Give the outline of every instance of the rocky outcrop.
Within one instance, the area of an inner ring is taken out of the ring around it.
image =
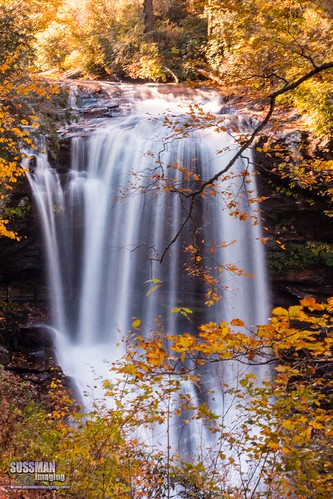
[[[266,198],[261,204],[263,215],[264,236],[267,237],[267,254],[273,301],[274,305],[288,306],[297,302],[305,296],[313,296],[322,301],[333,294],[333,218],[326,216],[325,211],[332,208],[329,199],[321,196],[316,190],[303,188],[295,183],[294,188],[290,189],[288,178],[283,178],[274,171],[282,161],[281,150],[286,153],[292,149],[302,155],[303,159],[312,159],[316,158],[331,159],[333,155],[332,143],[326,142],[322,143],[307,133],[293,129],[268,146],[268,151],[262,152],[268,142],[267,137],[262,137],[257,145],[260,151],[256,150],[254,159],[258,172],[258,180],[260,195]],[[276,146],[279,152],[274,151]]]
[[[107,121],[122,112],[126,106],[119,87],[116,83],[88,82],[62,82],[61,84],[69,87],[69,104],[71,108],[72,118],[71,122],[66,124],[59,128],[60,150],[60,159],[62,154],[61,147],[67,149],[68,139],[77,136],[83,137],[88,135],[97,128],[105,125]],[[57,165],[59,165],[59,161],[56,161]]]
[[[0,364],[7,370],[17,375],[23,380],[33,385],[35,393],[39,394],[39,397],[42,401],[44,394],[48,391],[50,384],[54,378],[62,378],[64,386],[68,388],[72,395],[76,394],[75,383],[70,377],[64,376],[57,363],[55,352],[55,334],[53,330],[45,326],[17,326],[15,330],[7,330],[5,336],[2,331],[2,340],[7,346],[0,346]]]
[[[45,300],[45,293],[43,265],[42,246],[39,225],[33,204],[30,186],[26,178],[22,178],[18,187],[10,200],[10,205],[13,209],[14,213],[12,217],[10,228],[16,232],[20,238],[19,241],[6,238],[0,238],[0,301],[20,301],[24,302],[29,301],[36,302]]]

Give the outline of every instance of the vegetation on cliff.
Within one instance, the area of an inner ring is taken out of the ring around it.
[[[30,150],[35,148],[34,138],[43,133],[49,134],[55,127],[55,123],[67,100],[58,86],[41,79],[32,70],[35,57],[34,45],[35,41],[35,34],[38,27],[35,20],[36,11],[39,7],[33,2],[23,2],[15,0],[0,0],[0,28],[1,32],[0,47],[0,189],[0,236],[6,236],[12,238],[18,238],[17,234],[9,228],[10,218],[19,212],[18,208],[11,209],[7,206],[10,195],[18,181],[26,173],[22,167],[22,159],[28,155]],[[48,122],[51,116],[54,123]]]

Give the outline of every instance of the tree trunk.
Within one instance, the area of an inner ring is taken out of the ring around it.
[[[211,0],[208,0],[208,4],[207,19],[207,36],[209,41],[212,37],[213,30],[212,25],[212,14],[210,8],[211,4]]]
[[[153,4],[153,0],[144,0],[144,25],[145,23],[144,32],[147,34],[152,32],[154,28],[154,17]]]

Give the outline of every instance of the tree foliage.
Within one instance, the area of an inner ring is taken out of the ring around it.
[[[205,21],[200,18],[186,1],[162,0],[152,3],[139,0],[123,0],[116,3],[103,0],[92,1],[86,0],[79,10],[74,2],[62,2],[55,17],[38,35],[38,63],[42,69],[46,70],[56,66],[61,69],[80,69],[83,73],[147,79],[152,81],[183,80],[192,74],[192,59],[202,54],[205,41]]]
[[[211,34],[207,47],[207,61],[220,82],[224,85],[227,81],[232,85],[236,85],[261,98],[272,94],[333,59],[332,48],[332,9],[328,2],[315,0],[299,1],[300,0],[274,2],[260,0],[239,2],[235,0],[222,2],[211,0],[206,6],[211,21]],[[328,71],[300,86],[288,97],[288,103],[296,106],[311,117],[309,125],[322,135],[331,135],[331,96],[332,72]]]
[[[259,326],[254,333],[249,334],[243,321],[237,318],[229,322],[201,324],[197,336],[186,333],[169,337],[168,346],[158,330],[149,338],[139,338],[127,344],[127,355],[111,368],[112,377],[104,381],[105,399],[94,399],[89,413],[82,413],[69,397],[60,378],[56,376],[50,385],[52,406],[47,413],[25,400],[15,418],[8,418],[10,404],[21,390],[14,379],[12,398],[3,407],[2,419],[6,421],[7,434],[12,437],[1,445],[3,460],[2,474],[8,474],[8,462],[38,453],[39,459],[57,461],[58,470],[66,474],[71,489],[58,493],[67,497],[161,498],[181,497],[186,498],[299,498],[330,498],[333,480],[332,455],[332,345],[333,298],[319,304],[312,298],[305,298],[296,307],[273,309],[271,323]],[[202,420],[202,448],[190,457],[180,457],[171,446],[171,429],[180,422],[186,426],[196,425]],[[224,414],[217,413],[207,400],[215,398],[217,378],[203,383],[205,366],[227,367],[231,360],[239,364],[238,378],[223,384],[224,398]],[[147,443],[147,436],[156,426],[169,444],[163,449]],[[274,378],[257,378],[257,364],[269,366],[276,373]],[[37,419],[38,429],[33,440],[28,430]],[[8,375],[1,374],[3,388],[8,381]],[[141,324],[138,319],[133,325],[138,333]],[[236,408],[230,418],[230,403]],[[202,393],[199,398],[193,396],[195,391]],[[192,384],[194,391],[183,389]]]
[[[9,220],[7,215],[11,211],[6,208],[10,195],[18,181],[26,173],[22,167],[22,160],[34,146],[34,140],[41,123],[49,113],[44,104],[60,93],[58,86],[49,84],[32,73],[32,68],[35,54],[33,49],[34,35],[38,26],[42,26],[38,12],[41,3],[35,2],[23,2],[19,0],[0,0],[0,25],[1,29],[0,50],[0,161],[0,235],[16,239],[16,234],[8,228]],[[57,2],[49,2],[47,11],[53,6]]]
[[[104,0],[93,2],[86,0],[79,9],[69,0],[51,2],[54,17],[43,16],[39,35],[40,49],[46,66],[48,53],[53,53],[58,46],[58,63],[61,67],[72,52],[79,51],[83,57],[88,46],[91,52],[83,60],[83,64],[98,62],[101,66],[115,74],[121,70],[126,74],[127,56],[118,49],[127,47],[136,58],[145,53],[144,44],[148,42],[156,44],[160,58],[173,69],[180,79],[188,78],[190,66],[197,76],[196,69],[206,69],[208,74],[215,72],[223,82],[245,84],[261,94],[270,92],[285,82],[294,80],[311,69],[332,59],[332,10],[327,2],[317,0],[272,2],[260,0],[240,2],[236,0],[219,1],[213,0],[203,2],[164,0],[145,2],[138,0],[124,0],[116,3]],[[120,66],[109,66],[113,58],[118,59]],[[97,61],[99,51],[104,52],[104,60]],[[152,79],[149,75],[142,72],[142,78]],[[162,72],[156,79],[162,81],[164,77]],[[57,62],[50,58],[51,65]],[[207,18],[210,26],[207,32]],[[46,40],[51,42],[47,47]]]
[[[11,190],[13,185],[24,172],[20,166],[21,154],[20,148],[23,143],[29,143],[30,139],[26,127],[32,119],[27,116],[24,101],[30,86],[30,82],[22,81],[26,66],[31,62],[32,57],[31,44],[32,36],[27,12],[21,6],[19,2],[7,2],[1,1],[0,6],[1,44],[0,67],[0,90],[1,94],[0,121],[1,142],[0,153],[0,181],[1,189],[0,194],[2,207],[7,190]],[[0,234],[15,238],[14,233],[6,228],[8,220],[3,218],[0,221]]]
[[[215,64],[221,75],[226,74],[236,81],[253,81],[253,86],[261,91],[270,92],[288,81],[295,80],[310,70],[332,59],[331,45],[332,29],[332,18],[328,10],[323,7],[320,2],[313,0],[299,2],[298,0],[277,2],[260,0],[239,2],[235,0],[221,2],[212,0],[207,8],[211,11],[213,23],[212,34],[213,39],[219,39],[221,44]],[[211,63],[214,64],[214,56]]]

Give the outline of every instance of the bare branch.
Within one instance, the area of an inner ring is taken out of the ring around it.
[[[257,136],[263,129],[269,121],[274,111],[276,98],[274,95],[270,97],[270,106],[268,111],[265,117],[261,123],[257,126],[250,136],[243,144],[226,166],[226,167],[218,172],[212,177],[201,185],[199,189],[189,194],[185,195],[187,197],[195,197],[202,193],[205,188],[212,185],[215,182],[224,174],[230,170],[237,160],[241,157],[245,150],[249,148],[252,144]]]
[[[194,205],[194,199],[192,198],[190,207],[186,216],[179,228],[177,232],[173,238],[170,242],[165,248],[159,260],[161,264],[170,248],[177,240],[190,218],[191,218]]]
[[[251,146],[256,138],[268,123],[275,109],[276,99],[279,96],[295,89],[303,83],[318,74],[328,69],[333,68],[333,61],[318,66],[298,79],[291,83],[287,83],[280,89],[269,95],[269,110],[264,118],[254,130],[248,139],[243,144],[234,156],[225,167],[201,185],[199,189],[185,196],[190,197],[194,197],[201,194],[206,187],[210,186],[215,182],[223,175],[231,169],[231,168],[244,152],[247,149]]]
[[[194,206],[195,199],[208,187],[212,186],[217,180],[231,169],[238,159],[242,157],[243,153],[252,145],[259,134],[265,128],[274,112],[277,97],[293,90],[300,86],[304,82],[310,79],[316,75],[333,67],[333,61],[318,66],[298,79],[291,83],[286,82],[284,86],[272,93],[268,96],[269,102],[269,108],[264,118],[254,130],[250,136],[242,145],[237,152],[224,168],[218,172],[208,180],[202,183],[198,189],[190,193],[178,192],[182,195],[187,198],[191,198],[191,204],[188,212],[185,218],[181,224],[176,234],[164,250],[160,259],[158,260],[162,263],[171,246],[175,243],[187,224],[191,217]],[[177,192],[175,188],[174,192]]]

